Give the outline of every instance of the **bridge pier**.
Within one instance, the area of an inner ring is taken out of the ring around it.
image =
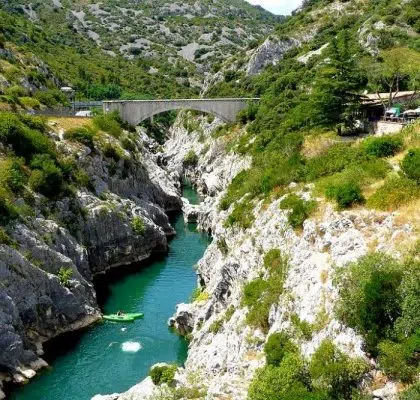
[[[146,119],[151,118],[155,115],[164,112],[173,110],[190,109],[212,114],[227,122],[234,122],[238,113],[242,110],[247,107],[249,103],[258,102],[260,98],[222,98],[220,99],[196,99],[152,100],[126,100],[104,101],[103,108],[105,113],[117,111],[123,120],[133,125],[137,125]]]

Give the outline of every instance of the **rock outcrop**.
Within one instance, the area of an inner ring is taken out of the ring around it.
[[[117,163],[105,157],[98,148],[93,152],[81,145],[61,140],[62,134],[56,135],[57,145],[64,154],[78,154],[78,164],[90,176],[90,189],[80,189],[74,196],[52,201],[35,196],[34,205],[35,216],[26,218],[7,229],[12,243],[0,244],[0,369],[5,372],[4,378],[19,383],[33,377],[38,369],[44,367],[42,343],[65,332],[81,329],[99,320],[101,316],[92,282],[96,275],[105,273],[111,268],[116,268],[146,259],[154,252],[166,252],[168,248],[167,237],[175,234],[165,212],[179,210],[183,205],[178,190],[165,171],[157,165],[157,158],[140,139],[145,133],[139,130],[136,148]],[[132,222],[136,218],[141,219],[144,228],[141,232],[136,232]]]
[[[180,304],[169,323],[191,339],[185,368],[179,368],[177,376],[177,387],[194,388],[189,377],[194,376],[206,393],[203,399],[212,400],[223,398],[246,400],[249,384],[256,370],[265,364],[263,346],[269,334],[279,331],[293,332],[293,338],[305,358],[310,358],[323,340],[330,339],[348,355],[368,358],[363,349],[363,340],[354,330],[344,325],[334,317],[333,309],[339,294],[333,282],[335,271],[362,256],[372,249],[386,251],[399,256],[394,238],[398,236],[398,243],[412,241],[412,228],[410,223],[402,222],[395,213],[380,213],[368,210],[335,211],[331,205],[323,204],[316,216],[304,222],[303,232],[295,232],[287,222],[288,211],[279,209],[280,197],[270,203],[254,202],[254,225],[245,231],[238,228],[226,227],[225,220],[231,210],[223,211],[218,210],[218,202],[229,182],[251,162],[227,151],[226,138],[212,139],[211,131],[218,125],[217,121],[210,124],[200,116],[200,128],[189,134],[180,123],[176,124],[165,148],[166,167],[177,180],[181,174],[187,175],[202,194],[203,200],[199,207],[198,221],[201,229],[213,232],[213,241],[198,264],[197,274],[203,295],[193,304]],[[242,305],[243,284],[266,274],[263,264],[264,254],[273,249],[279,249],[282,255],[287,258],[289,267],[283,293],[271,308],[269,316],[269,331],[265,333],[248,325],[246,321],[247,308]],[[389,382],[384,388],[377,389],[373,396],[385,394],[387,399],[395,399],[394,386]],[[199,156],[195,167],[184,167],[182,160],[192,149]],[[295,320],[306,322],[314,327],[309,337],[301,334]],[[308,185],[296,193],[304,199],[311,199],[312,186]],[[134,400],[144,398],[139,394],[129,398]],[[115,399],[127,399],[125,393]],[[293,184],[290,189],[296,191]]]

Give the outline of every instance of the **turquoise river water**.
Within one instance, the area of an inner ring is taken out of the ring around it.
[[[174,313],[176,304],[187,301],[196,285],[196,276],[193,267],[202,256],[210,241],[208,236],[197,232],[194,225],[184,223],[182,215],[178,214],[171,221],[177,232],[177,236],[171,241],[169,254],[163,259],[139,268],[131,274],[116,278],[106,285],[107,293],[103,307],[103,313],[114,313],[118,310],[129,312],[143,312],[145,317],[131,324],[105,323],[98,324],[75,338],[63,338],[54,344],[53,357],[50,368],[25,386],[13,391],[10,398],[14,400],[89,400],[94,394],[107,394],[126,391],[147,376],[150,367],[157,362],[176,362],[181,364],[185,361],[187,353],[187,343],[168,329],[167,320]],[[197,203],[198,197],[192,189],[184,189],[184,195],[193,203]]]

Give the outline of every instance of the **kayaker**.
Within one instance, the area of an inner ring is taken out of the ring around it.
[[[125,313],[121,310],[119,310],[117,314],[119,316],[123,316],[124,314]]]

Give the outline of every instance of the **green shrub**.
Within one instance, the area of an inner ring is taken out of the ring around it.
[[[211,324],[209,328],[209,332],[214,333],[212,334],[217,334],[220,330],[223,325],[224,321],[224,319],[217,319]]]
[[[362,147],[366,153],[370,156],[381,158],[382,157],[389,157],[394,155],[398,152],[403,148],[403,141],[400,137],[386,136],[376,138],[374,137],[366,139],[362,144]]]
[[[131,224],[133,231],[136,235],[143,236],[145,233],[146,229],[145,224],[143,220],[140,216],[135,216],[132,221]]]
[[[267,365],[279,366],[283,359],[287,353],[297,353],[298,351],[297,347],[291,341],[289,337],[286,333],[282,332],[278,332],[269,336],[267,341],[264,347],[264,352],[266,356],[266,361]]]
[[[94,141],[95,133],[91,128],[86,126],[87,127],[80,127],[67,130],[64,134],[64,139],[80,142],[81,143],[88,147],[93,148],[94,146]]]
[[[185,156],[183,162],[184,166],[187,167],[192,166],[196,166],[198,162],[198,157],[196,153],[192,150],[190,150]]]
[[[177,370],[177,365],[158,365],[153,367],[149,370],[149,375],[155,385],[160,385],[164,383],[165,383],[170,386],[173,386],[175,374]]]
[[[32,126],[37,126],[38,124],[37,119],[28,118],[21,122],[23,117],[7,112],[0,112],[0,142],[11,145],[16,155],[24,157],[28,161],[30,161],[34,154],[46,153],[53,154],[54,150],[53,144],[48,137],[38,130],[32,128]]]
[[[99,129],[111,135],[116,138],[120,138],[122,134],[121,122],[117,113],[109,113],[107,114],[99,114],[93,118],[93,124]]]
[[[331,147],[324,153],[318,156],[312,158],[307,161],[304,167],[303,172],[307,181],[312,181],[322,177],[334,174],[343,170],[350,165],[359,163],[367,160],[368,156],[361,150],[344,143],[340,143]]]
[[[85,170],[79,169],[74,174],[75,183],[76,183],[78,187],[88,188],[91,187],[91,180],[89,174],[84,171]]]
[[[349,265],[339,273],[338,278],[340,299],[338,304],[337,313],[338,317],[349,326],[355,329],[364,336],[368,350],[375,354],[377,343],[389,336],[393,328],[393,324],[401,314],[401,298],[400,287],[403,277],[402,268],[397,262],[387,255],[380,253],[375,253],[363,257],[358,261]]]
[[[297,314],[293,313],[291,316],[291,322],[294,327],[296,330],[296,334],[308,341],[312,339],[314,328],[314,326],[310,323],[304,320],[301,320]]]
[[[102,151],[104,156],[108,158],[110,158],[116,162],[120,161],[123,156],[121,149],[119,148],[115,145],[111,143],[107,142],[102,147]]]
[[[4,94],[9,96],[18,97],[28,96],[28,91],[24,87],[16,85],[9,87],[4,90]]]
[[[413,180],[420,184],[420,148],[416,148],[414,149],[410,149],[407,154],[404,158],[401,163],[401,168],[404,173],[408,178]]]
[[[321,393],[311,392],[308,387],[305,375],[305,366],[303,361],[299,355],[291,353],[285,356],[279,366],[269,365],[257,371],[249,388],[248,396],[248,400],[326,400],[326,397],[321,395]]]
[[[280,204],[280,209],[285,210],[291,210],[288,216],[288,221],[293,228],[302,228],[304,222],[311,214],[316,208],[316,201],[305,201],[295,194],[289,194]]]
[[[11,200],[10,196],[5,189],[0,187],[0,223],[1,225],[5,225],[7,224],[11,221],[19,217],[16,207],[13,204]]]
[[[18,101],[21,106],[26,109],[38,109],[41,107],[41,103],[36,99],[32,97],[23,96],[18,98]]]
[[[393,210],[419,197],[420,195],[420,188],[413,180],[393,174],[386,179],[384,184],[372,195],[367,199],[367,207],[383,210]]]
[[[11,245],[13,242],[9,236],[4,229],[0,226],[0,244],[9,245]]]
[[[279,249],[270,249],[265,255],[263,261],[264,265],[268,270],[272,271],[276,271],[283,267],[283,258]]]
[[[332,199],[336,201],[339,209],[343,209],[351,207],[357,204],[362,204],[365,200],[360,187],[358,184],[352,182],[348,182],[332,186],[327,187],[325,194],[328,199]]]
[[[207,301],[210,297],[209,293],[204,290],[200,287],[197,287],[193,292],[190,298],[190,302],[192,303],[194,302]]]
[[[388,162],[382,159],[375,159],[377,158],[366,161],[363,161],[357,164],[351,165],[347,167],[342,171],[320,179],[315,184],[315,194],[324,195],[327,188],[333,186],[338,186],[345,182],[350,182],[358,184],[362,186],[370,184],[378,180],[385,178],[391,168]]]
[[[72,268],[67,268],[61,267],[59,270],[57,275],[61,285],[67,287],[69,286],[70,280],[72,276],[73,272]]]
[[[130,151],[130,152],[134,152],[136,149],[136,145],[133,140],[131,140],[128,136],[127,138],[126,136],[121,139],[121,144],[124,149]]]
[[[241,305],[248,306],[247,323],[254,327],[261,328],[264,332],[268,332],[269,326],[268,319],[271,306],[279,301],[279,298],[283,291],[283,286],[287,271],[288,265],[286,260],[280,256],[276,258],[275,263],[274,260],[269,268],[267,279],[259,278],[249,282],[244,287]],[[275,259],[270,254],[267,259]]]
[[[229,250],[226,240],[224,237],[220,237],[222,238],[218,239],[217,244],[218,249],[220,250],[223,255],[227,255]]]
[[[329,399],[351,399],[353,390],[356,388],[363,375],[369,370],[368,366],[364,360],[360,358],[351,359],[343,353],[329,340],[324,340],[313,355],[309,366],[309,370],[312,380],[312,384],[316,389],[324,391],[328,393]]]
[[[53,108],[59,105],[64,105],[68,104],[68,100],[64,93],[57,89],[47,89],[49,90],[41,91],[37,91],[34,95],[34,96],[40,103],[44,104],[48,107]]]
[[[396,336],[405,338],[410,335],[414,334],[420,325],[420,262],[411,259],[404,263],[401,268],[404,272],[399,292],[402,299],[401,305],[401,314],[395,323]],[[416,255],[420,254],[417,247]]]
[[[379,354],[378,360],[379,362],[379,367],[384,370],[385,373],[392,378],[406,382],[412,382],[414,378],[419,371],[419,365],[416,369],[415,363],[416,357],[414,353],[420,351],[420,330],[418,335],[413,335],[417,342],[412,350],[408,344],[409,341],[402,343],[398,343],[388,340],[384,341],[378,344]]]
[[[64,184],[62,172],[50,155],[46,154],[39,154],[33,158],[30,165],[34,169],[31,174],[29,181],[30,186],[33,190],[42,194],[47,197],[55,197],[61,194]]]
[[[225,316],[225,321],[230,321],[231,318],[235,312],[235,307],[232,305],[230,305],[226,311]]]
[[[225,223],[225,227],[231,227],[236,225],[243,229],[247,229],[251,227],[255,219],[254,211],[254,206],[251,200],[246,198],[236,204],[231,213],[228,217]]]
[[[420,383],[417,383],[415,384],[400,394],[400,400],[418,400],[420,397]]]

